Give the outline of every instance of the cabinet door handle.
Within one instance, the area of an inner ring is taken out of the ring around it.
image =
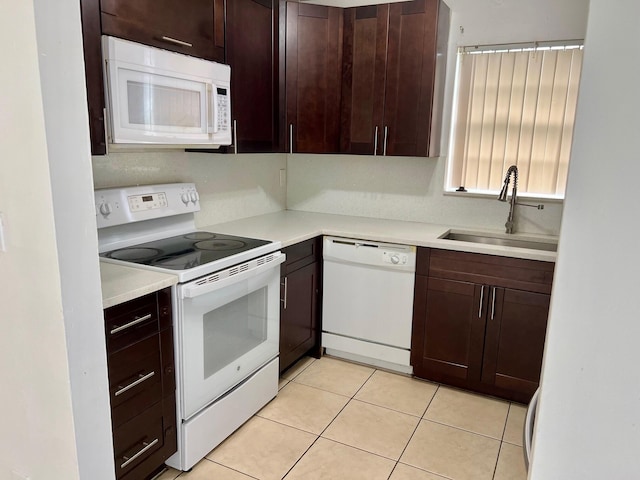
[[[481,293],[479,307],[478,318],[481,318],[482,316],[483,304],[484,295],[485,285],[482,285],[481,289]]]
[[[110,332],[111,335],[115,334],[126,329],[143,322],[151,318],[153,314],[149,313],[141,317],[137,317],[132,321],[126,324],[121,326],[117,326],[113,329]]]
[[[284,279],[284,283],[282,284],[280,284],[284,286],[284,298],[280,301],[283,302],[283,307],[285,311],[287,308],[288,285],[288,277],[285,277]]]
[[[167,42],[182,46],[189,47],[193,47],[193,44],[183,41],[170,37],[166,36],[162,36],[161,39]]]
[[[234,120],[233,123],[233,131],[234,141],[233,139],[234,145],[234,153],[237,154],[238,154],[238,149],[237,130],[237,120]]]
[[[104,124],[105,144],[105,153],[108,157],[109,153],[109,146],[108,148],[109,142],[108,129],[106,108],[103,108],[103,118]]]
[[[383,149],[383,156],[386,156],[387,154],[387,149],[388,131],[388,126],[385,126],[384,129]]]
[[[496,292],[496,287],[492,287],[492,301],[491,320],[495,319],[494,318],[495,310]]]
[[[121,464],[120,468],[123,469],[142,455],[160,441],[156,438],[152,442],[148,443],[146,442],[142,442],[143,448],[131,457],[124,456],[122,457],[125,462]]]
[[[138,379],[131,383],[123,387],[120,387],[115,393],[116,397],[122,394],[140,384],[149,379],[155,375],[155,371],[153,371],[145,375],[141,374],[140,374]]]
[[[290,126],[289,133],[290,153],[291,154],[293,154],[293,124],[291,122]]]
[[[378,143],[378,134],[379,128],[376,124],[374,136],[374,151],[373,155],[375,156],[377,155]]]

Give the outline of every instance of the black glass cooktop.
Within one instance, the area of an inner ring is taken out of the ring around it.
[[[107,252],[100,254],[104,257],[144,265],[155,266],[175,270],[185,270],[216,261],[229,256],[271,243],[268,241],[200,231],[140,244]]]

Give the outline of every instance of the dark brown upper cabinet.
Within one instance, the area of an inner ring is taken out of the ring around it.
[[[342,47],[343,9],[292,2],[285,2],[286,16],[283,26],[285,33],[281,43],[285,58],[285,67],[280,69],[286,89],[285,124],[286,150],[292,153],[339,153]]]
[[[264,152],[276,152],[281,150],[279,131],[279,85],[278,64],[279,12],[277,0],[232,0],[227,3],[226,22],[226,54],[227,62],[231,67],[232,112],[234,131],[234,145],[229,150],[241,153]]]
[[[344,53],[342,87],[341,128],[341,151],[346,153],[417,156],[439,156],[441,104],[449,19],[449,8],[438,0],[416,0],[400,3],[350,8],[344,11]]]
[[[225,37],[224,26],[224,0],[191,0],[187,2],[176,0],[101,0],[102,33],[173,51],[220,62],[224,61],[224,43]]]
[[[101,35],[109,35],[173,51],[220,62],[225,61],[225,0],[191,0],[187,3],[176,0],[80,0],[84,49],[85,69],[90,128],[91,148],[92,155],[103,155],[107,153],[104,112],[105,106],[101,41]]]

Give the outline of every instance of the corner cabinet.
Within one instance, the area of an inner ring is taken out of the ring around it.
[[[286,33],[281,40],[281,53],[286,61],[281,66],[282,81],[286,89],[286,101],[284,121],[286,130],[286,150],[291,153],[339,153],[342,49],[342,9],[296,2],[283,2],[282,28]]]
[[[321,354],[320,293],[321,258],[322,239],[320,237],[302,242],[283,249],[287,259],[281,268],[281,309],[280,332],[280,372],[284,371],[304,355],[309,354],[319,358]]]
[[[350,8],[344,11],[344,31],[341,128],[341,151],[346,153],[417,156],[438,156],[439,152],[442,90],[445,70],[444,62],[448,38],[449,8],[438,0],[415,0],[408,2]]]
[[[553,263],[452,251],[421,248],[418,253],[415,293],[411,359],[415,376],[520,402],[527,403],[538,386],[541,369],[554,266]]]
[[[142,480],[150,477],[163,467],[165,460],[177,451],[175,378],[171,294],[171,289],[167,288],[104,310],[105,328],[114,453],[115,471],[117,480]]]

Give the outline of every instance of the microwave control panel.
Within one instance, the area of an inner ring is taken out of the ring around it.
[[[229,130],[230,126],[230,112],[229,97],[229,93],[228,89],[218,87],[216,96],[217,100],[217,110],[218,114],[217,123],[219,131],[225,131]]]

